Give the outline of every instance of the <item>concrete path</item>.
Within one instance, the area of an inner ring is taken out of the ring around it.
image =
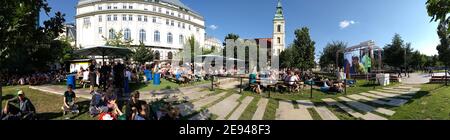
[[[195,110],[199,111],[201,108],[218,100],[227,94],[228,93],[224,92],[222,93],[206,97],[197,101],[193,102],[194,110]]]
[[[424,84],[429,82],[430,78],[431,78],[429,74],[423,74],[415,73],[411,73],[409,78],[402,78],[402,83],[407,84]]]
[[[257,106],[257,109],[252,118],[252,120],[263,120],[263,118],[266,108],[267,105],[269,100],[266,98],[260,98],[260,99],[257,104],[258,108]]]
[[[382,92],[374,91],[369,91],[369,93],[371,93],[381,96],[395,98],[403,98],[410,99],[413,97],[409,96],[396,94],[391,94]]]
[[[366,113],[371,112],[376,112],[387,115],[391,116],[396,113],[395,112],[395,111],[390,110],[383,108],[379,108],[373,107],[369,105],[353,100],[343,97],[337,97],[341,100],[345,102],[349,105],[357,109]]]
[[[239,106],[232,114],[228,119],[229,120],[238,120],[241,116],[242,114],[254,98],[255,97],[248,96],[244,98],[244,99]]]
[[[209,112],[210,112],[218,116],[217,120],[225,120],[226,116],[231,113],[235,107],[239,104],[237,100],[242,96],[238,94],[234,94],[226,98],[222,101],[216,104],[209,108],[208,107]]]
[[[354,100],[363,101],[367,101],[378,104],[383,105],[396,106],[400,106],[403,104],[396,104],[389,102],[377,99],[370,98],[368,97],[355,94],[352,95],[347,96],[347,97],[352,99]]]
[[[321,100],[331,106],[337,106],[349,114],[356,118],[360,118],[364,120],[387,120],[386,118],[379,116],[369,112],[370,113],[364,114],[364,115],[358,112],[357,112],[350,108],[330,98],[326,98]]]
[[[188,100],[188,101],[192,101],[195,100],[200,99],[212,93],[211,91],[193,91],[195,92],[184,93],[180,96],[182,96]]]
[[[393,98],[380,96],[374,94],[366,93],[361,93],[359,94],[364,96],[373,98],[382,100],[386,100],[393,104],[397,104],[402,105],[408,102],[408,100],[402,99]]]
[[[333,114],[330,110],[325,107],[321,106],[322,107],[314,107],[314,108],[319,115],[322,119],[323,120],[339,120],[339,118]]]
[[[389,93],[403,95],[408,95],[412,96],[416,94],[418,92],[408,91],[410,92],[405,91],[401,91],[391,90],[378,89],[378,91],[386,93]]]
[[[291,101],[279,101],[279,106],[277,110],[276,111],[276,120],[313,120],[313,119],[310,114],[306,107],[299,107],[299,109],[295,109],[294,106]]]

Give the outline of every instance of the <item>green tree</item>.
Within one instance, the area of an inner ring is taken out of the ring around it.
[[[345,43],[341,41],[333,41],[332,43],[328,43],[325,48],[324,47],[321,57],[320,55],[320,59],[319,64],[321,68],[328,68],[333,65],[335,66],[340,68],[343,67],[344,57],[344,50],[347,46],[347,43]],[[337,54],[339,55],[338,62],[339,66],[336,66],[336,62]]]
[[[408,63],[408,61],[405,64],[405,60],[408,60],[408,56],[409,57],[412,51],[410,43],[406,43],[406,45],[399,34],[395,34],[392,40],[391,44],[387,44],[383,49],[384,51],[383,62],[388,65],[393,67],[400,68],[406,66],[404,65]]]
[[[153,61],[153,54],[151,50],[151,49],[146,48],[144,44],[144,43],[141,42],[139,46],[136,50],[134,54],[132,55],[132,59],[140,64],[146,64],[144,63],[149,62]]]
[[[439,59],[443,62],[446,67],[450,66],[450,15],[449,17],[450,9],[450,0],[428,0],[426,3],[427,11],[429,16],[433,18],[430,20],[435,22],[439,22],[437,33],[440,39],[440,43],[437,47],[437,48],[439,55]],[[446,85],[448,85],[447,80],[444,81],[446,81]],[[447,71],[446,74],[447,76]]]
[[[123,30],[121,30],[117,32],[112,33],[114,34],[112,38],[107,38],[103,36],[102,37],[106,43],[104,44],[107,46],[124,47],[130,47],[132,42],[134,41],[131,39],[129,40],[124,38]]]
[[[305,27],[296,30],[295,33],[296,37],[293,44],[292,55],[292,59],[294,59],[293,64],[293,66],[302,70],[303,71],[305,70],[314,68],[315,64],[315,43],[310,37],[309,28]]]
[[[293,47],[292,46],[285,49],[285,50],[281,52],[279,57],[280,65],[281,68],[290,68],[294,67],[294,63],[292,57],[293,50],[292,52]]]

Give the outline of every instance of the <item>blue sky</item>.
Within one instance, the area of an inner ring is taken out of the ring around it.
[[[390,42],[395,33],[399,33],[406,42],[411,42],[413,47],[425,54],[437,54],[436,47],[439,41],[436,31],[437,23],[431,23],[426,11],[425,4],[426,0],[282,0],[286,22],[286,43],[289,44],[293,42],[295,29],[300,28],[305,26],[310,28],[311,37],[316,43],[316,54],[322,51],[323,47],[329,42],[334,41],[342,41],[346,42],[351,46],[367,40],[374,40],[378,46],[383,47]],[[241,36],[241,38],[266,38],[271,37],[272,31],[272,20],[275,14],[276,0],[181,0],[187,5],[204,16],[206,21],[207,30],[207,34],[223,40],[224,36],[229,33],[235,33]],[[74,17],[76,13],[75,8],[77,0],[47,0],[54,11],[61,11],[67,15],[67,22],[74,22]],[[41,14],[41,20],[49,19],[46,15]]]

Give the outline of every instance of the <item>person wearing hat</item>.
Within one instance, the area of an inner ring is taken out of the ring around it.
[[[74,90],[73,92],[73,87],[72,85],[68,85],[67,90],[64,94],[63,107],[62,105],[63,115],[67,114],[65,113],[68,112],[77,113],[79,112],[78,107],[78,105],[76,105],[76,96]]]
[[[31,120],[35,119],[35,114],[36,110],[34,106],[30,100],[26,97],[24,92],[21,90],[17,92],[17,97],[11,99],[7,101],[6,100],[6,105],[3,111],[6,116],[1,120]]]

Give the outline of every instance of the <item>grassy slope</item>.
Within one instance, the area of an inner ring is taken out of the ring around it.
[[[450,120],[450,87],[444,87],[439,84],[426,84],[421,87],[422,89],[410,102],[403,106],[396,109],[396,113],[389,119],[400,120]]]

